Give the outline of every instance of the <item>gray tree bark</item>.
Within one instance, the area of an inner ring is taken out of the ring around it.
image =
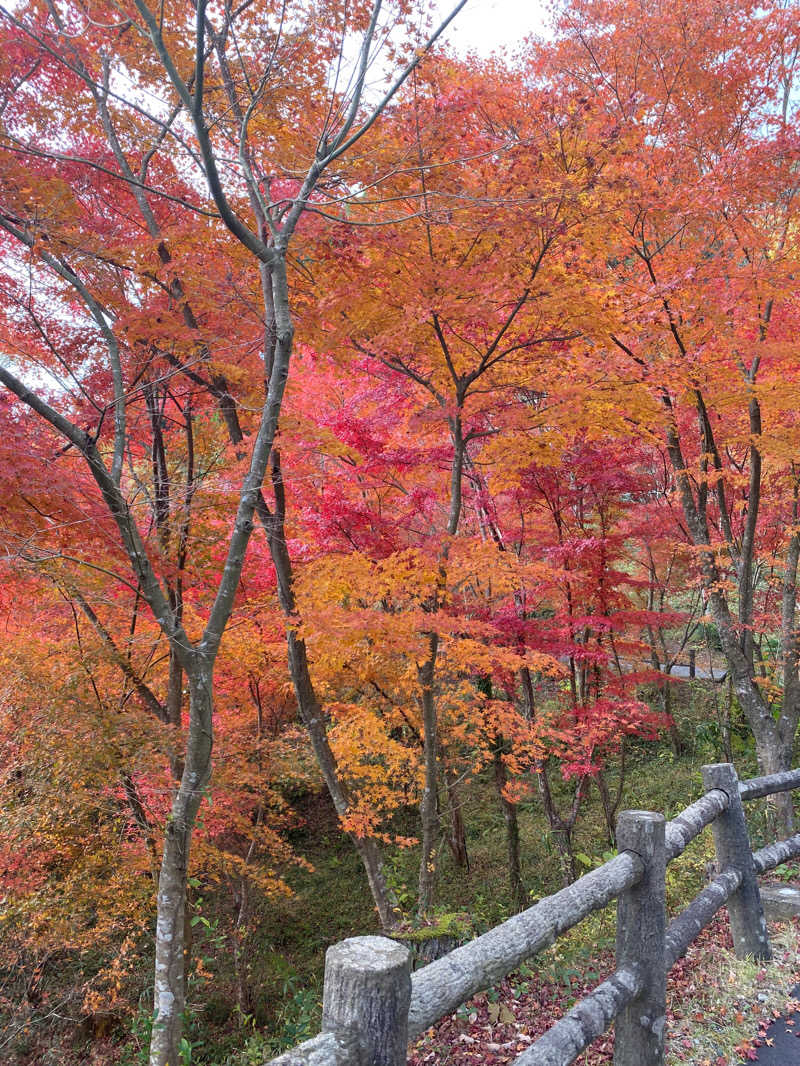
[[[505,823],[507,852],[507,863],[510,893],[515,909],[519,911],[524,910],[528,903],[528,897],[522,876],[519,826],[517,814],[517,805],[507,798],[505,791],[507,783],[507,772],[503,757],[504,742],[502,738],[498,738],[493,755],[494,780]]]
[[[785,564],[782,609],[782,637],[784,653],[784,685],[783,702],[777,722],[756,680],[752,634],[753,591],[752,584],[753,558],[760,493],[761,460],[755,443],[751,446],[750,493],[746,526],[740,549],[736,551],[732,533],[723,520],[726,541],[736,563],[739,598],[738,618],[734,619],[711,542],[706,511],[706,492],[693,492],[676,424],[671,400],[665,393],[661,398],[667,414],[667,447],[677,484],[682,507],[692,541],[699,548],[701,581],[707,597],[707,607],[717,628],[735,692],[754,737],[759,766],[763,775],[790,770],[794,739],[800,719],[800,685],[795,684],[797,667],[796,600],[796,577],[800,545],[795,534],[791,539]],[[791,798],[781,794],[774,800],[778,819],[787,835],[793,828],[793,808]],[[709,454],[717,456],[716,446],[704,403],[698,392],[698,406],[704,447]],[[721,514],[728,515],[722,478],[715,483]],[[754,401],[750,401],[750,424],[760,430],[760,414]]]
[[[154,995],[154,1019],[150,1052],[150,1063],[179,1063],[185,1001],[186,889],[191,837],[199,808],[211,779],[212,725],[212,664],[197,656],[188,672],[190,696],[190,722],[185,754],[183,775],[166,824],[157,898],[157,924]]]
[[[423,763],[424,781],[420,809],[422,835],[418,885],[418,914],[425,916],[432,908],[437,859],[437,849],[439,833],[439,820],[437,796],[438,786],[438,716],[434,688],[434,683],[438,643],[438,635],[432,632],[428,637],[428,656],[424,664],[418,669],[423,731]]]

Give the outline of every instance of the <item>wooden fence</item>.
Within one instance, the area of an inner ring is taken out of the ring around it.
[[[666,978],[670,969],[721,907],[727,903],[736,955],[768,959],[771,954],[756,876],[800,854],[800,834],[752,853],[741,802],[800,787],[800,770],[740,782],[731,763],[703,766],[704,795],[668,823],[659,813],[626,810],[619,815],[617,830],[618,855],[564,889],[412,974],[408,948],[392,940],[375,936],[354,937],[332,946],[326,954],[321,1035],[272,1060],[267,1066],[404,1066],[409,1042],[478,992],[495,984],[589,914],[617,899],[616,971],[514,1060],[513,1066],[567,1066],[615,1022],[615,1066],[663,1066],[666,1007]],[[708,824],[712,824],[719,873],[673,921],[667,922],[665,903],[665,869]]]

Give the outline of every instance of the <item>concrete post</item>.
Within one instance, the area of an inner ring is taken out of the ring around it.
[[[664,1034],[666,1015],[665,925],[665,821],[662,815],[643,811],[621,811],[617,824],[617,844],[619,851],[635,852],[645,864],[644,874],[638,882],[620,895],[618,899],[616,957],[618,970],[631,970],[642,978],[641,994],[621,1012],[615,1023],[615,1066],[664,1066]]]
[[[718,866],[721,871],[728,867],[738,869],[742,875],[739,889],[730,897],[727,904],[736,956],[740,958],[751,956],[758,959],[771,959],[771,953],[740,792],[737,772],[731,763],[705,765],[702,769],[704,786],[708,790],[715,788],[725,792],[729,798],[729,806],[713,821],[713,832]]]
[[[372,936],[361,936],[348,939],[330,947],[326,954],[323,1000],[322,1031],[355,1036],[359,1051],[358,1066],[406,1066],[408,1040],[408,1013],[411,991],[411,971],[410,954],[407,948],[387,938]]]

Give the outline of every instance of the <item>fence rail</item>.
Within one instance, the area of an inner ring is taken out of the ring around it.
[[[272,1060],[266,1066],[404,1066],[409,1042],[478,992],[492,986],[590,914],[617,899],[616,970],[514,1061],[513,1066],[566,1066],[615,1023],[615,1066],[664,1066],[667,973],[722,906],[727,904],[736,955],[767,959],[772,956],[756,876],[800,854],[800,833],[752,853],[742,802],[800,787],[800,769],[740,782],[731,763],[703,766],[705,794],[669,822],[654,812],[622,811],[617,822],[618,855],[558,892],[412,974],[409,950],[385,937],[355,937],[330,947],[326,957],[321,1035]],[[712,826],[719,874],[667,925],[665,902],[665,868],[708,824]]]

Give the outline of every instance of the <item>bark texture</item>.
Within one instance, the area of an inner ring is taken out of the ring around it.
[[[515,908],[519,911],[524,909],[528,901],[528,897],[522,877],[520,850],[520,838],[516,804],[509,800],[505,792],[507,781],[507,772],[503,757],[504,742],[500,737],[493,753],[494,776],[495,784],[505,824],[507,851],[507,863],[510,893]]]
[[[663,1066],[666,1014],[665,926],[666,918],[665,889],[666,856],[665,851],[665,822],[663,816],[649,812],[628,810],[621,813],[617,827],[619,846],[639,856],[644,865],[643,877],[619,896],[617,910],[616,958],[618,967],[636,974],[642,983],[637,997],[623,1007],[616,1022],[614,1066]]]
[[[191,836],[201,802],[211,778],[212,717],[211,664],[193,657],[188,674],[190,693],[190,722],[182,777],[165,828],[163,853],[158,885],[154,997],[154,1016],[150,1052],[150,1066],[180,1062],[180,1047],[185,1007],[186,892]]]
[[[408,1009],[411,995],[410,952],[404,946],[386,938],[371,936],[363,936],[348,939],[329,948],[326,956],[322,1023],[324,1031],[339,1034],[353,1034],[359,1050],[359,1059],[367,1066],[405,1066],[408,1042]]]
[[[723,871],[732,868],[741,874],[740,886],[727,902],[736,956],[740,958],[750,956],[761,959],[771,959],[771,952],[742,804],[739,793],[739,783],[734,767],[730,764],[715,764],[702,767],[705,787],[718,789],[727,793],[730,805],[713,822],[713,832],[718,865]]]

